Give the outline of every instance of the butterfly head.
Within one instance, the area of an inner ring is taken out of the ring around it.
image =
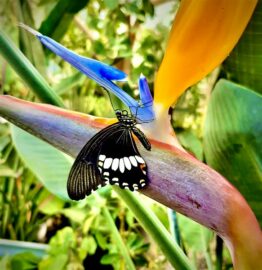
[[[120,123],[121,122],[124,126],[128,127],[132,127],[136,125],[136,121],[134,117],[131,114],[131,117],[128,113],[128,111],[124,110],[120,111],[122,110],[116,110],[116,112],[115,112],[117,117]]]

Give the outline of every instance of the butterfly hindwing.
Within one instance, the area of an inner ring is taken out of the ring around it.
[[[101,179],[100,174],[95,165],[91,163],[89,163],[85,160],[81,160],[75,164],[70,173],[70,174],[67,187],[68,189],[68,193],[70,198],[76,200],[84,199],[86,195],[90,195],[92,191],[97,189],[98,186],[103,184]]]
[[[82,149],[78,155],[70,171],[67,183],[67,188],[69,197],[74,200],[78,200],[82,199],[86,196],[90,195],[92,191],[97,189],[100,185],[102,186],[106,184],[102,181],[99,170],[97,166],[97,160],[100,149],[103,144],[106,140],[109,134],[114,134],[115,130],[118,130],[119,124],[120,123],[116,123],[102,130],[92,137]]]
[[[101,178],[105,184],[117,185],[123,189],[128,189],[132,191],[140,189],[146,185],[148,181],[147,174],[147,169],[146,164],[144,160],[139,153],[135,143],[130,129],[120,128],[117,132],[106,138],[106,142],[104,142],[102,146],[98,157],[98,161],[97,165],[101,173]]]

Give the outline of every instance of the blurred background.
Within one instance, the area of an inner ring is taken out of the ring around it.
[[[65,201],[49,192],[43,184],[51,179],[64,180],[67,176],[72,160],[63,154],[63,162],[57,164],[55,158],[45,165],[45,159],[53,151],[52,147],[42,142],[41,146],[22,131],[9,125],[4,119],[0,118],[0,238],[0,269],[24,270],[29,269],[125,269],[125,262],[118,250],[115,238],[115,226],[118,230],[128,249],[131,257],[137,269],[172,269],[160,250],[139,224],[132,213],[111,189],[104,189],[99,196],[92,195],[80,202]],[[60,58],[44,48],[36,38],[17,26],[20,21],[52,38],[78,54],[96,59],[115,66],[128,74],[128,81],[121,85],[122,89],[137,98],[137,81],[141,72],[145,75],[153,92],[155,75],[161,62],[172,21],[179,5],[179,1],[151,0],[126,1],[108,0],[103,1],[83,0],[74,1],[66,0],[1,0],[0,9],[0,26],[48,82],[69,109],[98,116],[113,117],[114,115],[107,93],[98,85],[76,70]],[[197,269],[232,269],[231,259],[221,240],[210,231],[198,224],[139,194],[144,203],[151,208],[191,260]],[[175,108],[170,108],[173,126],[182,145],[200,160],[204,161],[203,148],[203,128],[207,105],[211,91],[219,76],[224,76],[226,71],[217,68],[203,80],[186,91],[179,99]],[[0,56],[0,89],[1,93],[32,101],[39,101],[4,59]],[[38,151],[43,161],[36,160],[33,151]],[[101,210],[106,205],[107,213]]]

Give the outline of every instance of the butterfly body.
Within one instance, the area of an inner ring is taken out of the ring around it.
[[[128,115],[127,111],[116,111],[116,115],[119,121],[103,129],[90,139],[80,152],[77,157],[70,171],[67,186],[69,196],[71,199],[78,200],[82,199],[90,194],[99,187],[107,185],[107,184],[116,185],[123,189],[128,189],[132,191],[140,189],[147,185],[148,181],[147,174],[147,167],[145,162],[138,150],[132,135],[133,134],[140,140],[142,144],[147,150],[151,150],[151,144],[142,132],[141,130],[136,127],[137,122],[135,118]]]

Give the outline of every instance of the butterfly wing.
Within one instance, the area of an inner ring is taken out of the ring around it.
[[[104,129],[103,129],[90,139],[82,149],[78,155],[70,171],[67,183],[67,189],[69,197],[74,200],[78,200],[83,199],[87,196],[91,194],[92,191],[97,189],[100,185],[102,186],[106,184],[101,178],[99,170],[97,166],[97,161],[98,155],[102,146],[107,140],[106,138],[118,130],[120,124],[116,123]]]
[[[140,189],[145,186],[148,182],[147,173],[147,168],[146,164],[144,160],[139,153],[134,140],[132,136],[131,130],[124,127],[121,127],[118,132],[116,132],[107,138],[106,142],[101,147],[98,159],[98,167],[101,173],[101,177],[105,184],[109,183],[112,185],[119,185],[120,188],[124,189],[128,189],[132,191]]]

